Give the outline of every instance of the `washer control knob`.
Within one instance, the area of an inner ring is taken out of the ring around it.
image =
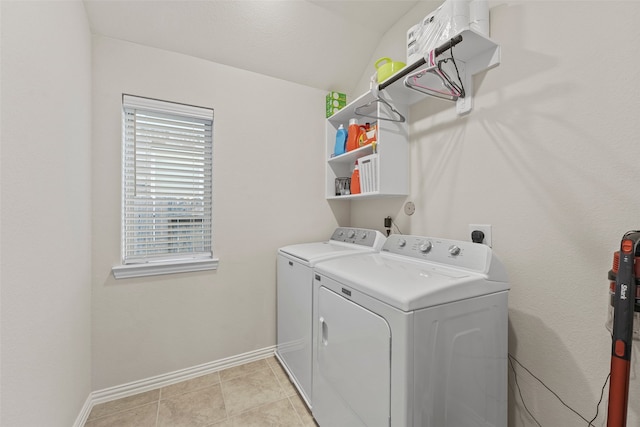
[[[349,230],[348,234],[348,238],[353,238],[355,235],[356,234],[354,230]]]
[[[402,248],[403,247],[406,245],[406,240],[404,239],[399,239],[398,242],[398,246]]]
[[[363,232],[361,238],[362,240],[363,238],[363,240],[367,238],[367,232]]]
[[[449,247],[449,252],[452,256],[456,256],[460,254],[461,249],[457,246],[455,245],[453,245]]]
[[[339,231],[338,235],[341,236],[345,235],[344,234],[344,231],[340,230],[342,231]]]
[[[431,242],[428,241],[423,243],[419,246],[420,253],[421,252],[426,254],[431,250],[432,246]]]

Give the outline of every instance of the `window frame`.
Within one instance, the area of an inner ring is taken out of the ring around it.
[[[211,225],[209,246],[212,250],[203,252],[165,255],[159,258],[145,257],[127,260],[125,255],[125,232],[126,178],[126,170],[127,165],[125,160],[127,141],[126,129],[127,123],[127,111],[131,109],[176,116],[180,116],[185,119],[206,120],[211,122],[211,129],[213,133],[213,109],[130,95],[122,94],[122,117],[121,124],[122,128],[121,147],[122,153],[121,176],[121,212],[120,216],[121,226],[121,234],[120,238],[121,248],[120,265],[112,266],[112,273],[116,279],[200,271],[217,269],[219,260],[215,255],[213,249],[213,179],[208,189],[205,187],[204,191],[210,190],[209,199],[211,215],[209,219]],[[169,219],[169,223],[198,222],[196,218],[186,222],[182,216],[181,218]],[[212,158],[211,160],[209,173],[213,173]],[[211,135],[211,150],[213,149],[213,135]],[[167,236],[169,236],[171,232],[167,231]]]

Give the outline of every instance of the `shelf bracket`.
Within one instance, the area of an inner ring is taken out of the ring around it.
[[[473,84],[473,76],[481,72],[492,68],[500,64],[501,57],[500,46],[495,46],[478,54],[469,60],[465,61],[459,61],[458,65],[463,85],[465,90],[465,97],[458,98],[456,102],[456,112],[460,115],[469,113],[473,108],[474,89]]]

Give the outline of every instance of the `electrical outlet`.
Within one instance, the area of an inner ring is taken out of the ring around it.
[[[482,231],[484,234],[484,238],[482,242],[492,248],[492,226],[488,224],[469,224],[469,240],[471,240],[471,233],[476,230]]]

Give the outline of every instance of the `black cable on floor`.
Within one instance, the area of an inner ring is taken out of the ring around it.
[[[543,427],[541,425],[529,410],[525,404],[517,379],[517,374],[513,362],[514,361],[549,391],[566,407],[578,416],[588,424],[588,426],[592,426],[599,413],[599,407],[603,399],[604,391],[609,380],[610,372],[606,379],[601,391],[601,395],[596,407],[596,414],[592,420],[588,420],[578,412],[562,400],[562,398],[545,384],[542,380],[535,375],[526,367],[512,355],[508,354],[510,365],[514,375],[514,380],[524,407],[527,412],[539,427]]]
[[[523,405],[525,409],[529,415],[535,422],[539,427],[543,427],[541,425],[533,415],[526,405],[519,386],[517,378],[517,374],[513,365],[512,357],[515,361],[515,357],[514,359],[509,353],[509,362],[512,370],[514,374],[514,380]]]
[[[588,427],[591,427],[593,422],[595,421],[598,416],[600,403],[602,402],[604,394],[604,391],[609,380],[611,374],[609,373],[602,387],[601,392],[600,398],[596,407],[596,413],[594,417],[589,422]]]

